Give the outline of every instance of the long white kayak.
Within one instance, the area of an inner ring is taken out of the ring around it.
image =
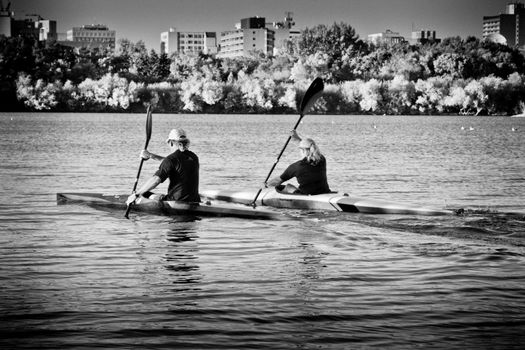
[[[424,215],[434,216],[441,215],[454,215],[454,211],[450,210],[430,208],[413,205],[375,199],[369,199],[350,196],[348,194],[338,192],[316,195],[305,195],[280,193],[273,188],[267,188],[262,190],[255,204],[259,206],[267,206],[279,208],[304,209],[314,210],[335,211],[354,213],[381,214]],[[213,199],[228,202],[244,204],[251,204],[258,190],[205,190],[200,193],[203,198]]]
[[[266,209],[249,207],[237,204],[204,202],[200,203],[173,201],[159,201],[150,199],[140,196],[132,207],[132,211],[142,211],[157,214],[161,214],[174,216],[181,215],[209,216],[232,217],[256,219],[282,219],[285,215]],[[57,193],[57,204],[85,204],[97,208],[97,207],[114,209],[122,211],[123,215],[127,207],[126,202],[128,195],[124,194],[120,195],[107,195],[99,193]]]

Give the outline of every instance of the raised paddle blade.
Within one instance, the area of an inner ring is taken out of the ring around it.
[[[299,112],[301,116],[305,115],[308,111],[313,105],[322,93],[324,89],[324,84],[322,79],[318,77],[313,81],[307,90],[301,102]]]
[[[151,138],[152,130],[152,120],[151,105],[148,105],[147,110],[146,130],[146,141],[144,149],[147,149],[149,142]]]

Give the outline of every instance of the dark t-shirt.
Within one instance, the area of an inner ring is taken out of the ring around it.
[[[327,183],[326,168],[326,159],[321,155],[321,160],[317,165],[313,165],[307,162],[306,158],[298,161],[290,165],[280,176],[281,180],[286,181],[294,177],[296,178],[299,185],[299,191],[304,194],[318,194],[331,192]]]
[[[165,158],[161,163],[158,171],[154,174],[159,177],[162,183],[169,177],[168,192],[164,200],[172,200],[192,202],[200,202],[199,189],[199,160],[196,154],[188,150],[183,151],[177,150]]]

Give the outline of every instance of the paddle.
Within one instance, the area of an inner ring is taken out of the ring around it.
[[[146,140],[145,144],[144,149],[147,149],[151,137],[152,129],[152,120],[151,105],[148,105],[147,110],[146,131]],[[139,178],[144,161],[145,160],[141,158],[140,164],[138,170],[134,185],[132,191],[133,194],[136,190],[138,184]],[[127,206],[127,209],[125,214],[125,218],[129,218],[129,213],[131,209],[131,204]]]
[[[296,130],[302,119],[309,109],[310,109],[317,99],[322,93],[324,88],[324,84],[321,78],[316,78],[310,85],[302,99],[299,110],[300,116],[292,130]],[[291,134],[287,140],[277,158],[275,162],[269,172],[264,182],[265,183],[267,182],[285,150],[291,139]],[[256,205],[256,201],[262,190],[262,188],[260,188],[251,204],[254,208]]]

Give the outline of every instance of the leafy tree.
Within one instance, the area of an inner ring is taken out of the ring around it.
[[[166,53],[162,53],[158,58],[158,61],[156,65],[154,70],[154,74],[157,80],[162,81],[168,79],[168,78],[170,74],[170,69],[171,61]]]
[[[1,108],[6,111],[21,109],[21,105],[17,98],[17,88],[16,83],[19,74],[23,73],[31,75],[34,74],[35,64],[34,48],[35,44],[35,39],[19,37],[7,38],[4,36],[0,35],[0,92]]]
[[[329,59],[327,63],[328,69],[334,71],[332,79],[339,81],[342,77],[346,76],[345,61],[354,56],[352,52],[358,53],[362,50],[366,49],[366,45],[360,40],[354,28],[347,24],[343,23],[334,23],[331,27],[321,24],[316,26],[311,29],[307,28],[302,32],[298,44],[300,57],[307,57],[316,54],[325,54]]]
[[[231,73],[235,79],[241,71],[245,74],[250,75],[257,69],[259,65],[259,61],[251,57],[239,57],[237,58],[224,58],[220,63],[220,68],[223,77],[228,77]]]
[[[47,82],[56,80],[65,81],[69,73],[76,62],[76,57],[74,53],[73,48],[57,44],[56,41],[48,44],[41,44],[35,47],[34,53],[35,59],[34,75],[33,76],[34,79],[42,79]]]
[[[446,52],[438,56],[434,61],[434,68],[436,75],[441,76],[446,75],[450,76],[454,78],[458,78],[463,77],[463,73],[466,60],[464,56],[456,53],[450,53]]]
[[[125,77],[130,70],[130,60],[128,56],[122,55],[112,55],[108,58],[107,65],[107,71],[110,73],[114,74],[116,73]]]

